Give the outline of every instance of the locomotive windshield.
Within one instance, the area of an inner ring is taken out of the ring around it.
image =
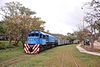
[[[34,34],[30,34],[27,36],[34,36]]]
[[[27,35],[29,36],[39,36],[39,34],[37,33],[33,33],[31,34]]]
[[[35,36],[39,36],[39,34],[37,33],[35,33]]]

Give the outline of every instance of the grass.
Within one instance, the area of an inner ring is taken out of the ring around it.
[[[24,57],[25,59],[24,60],[17,63],[11,65],[11,67],[76,67],[75,63],[73,62],[76,62],[77,63],[79,67],[100,67],[100,57],[87,54],[83,53],[81,53],[74,47],[77,45],[65,45],[67,46],[62,46],[51,49],[45,51],[40,53],[41,54],[35,55],[30,55],[32,56],[29,55],[28,57],[28,55]]]
[[[76,45],[75,44],[69,45],[68,45],[56,47],[42,52],[39,54],[33,55],[29,55],[25,54],[22,56],[18,58],[17,60],[19,61],[12,63],[14,64],[12,64],[7,67],[76,67],[75,62],[77,63],[79,67],[100,67],[100,58],[99,56],[95,56],[83,53],[81,53],[76,49]],[[18,56],[22,54],[23,53],[23,49],[20,47],[14,49],[13,48],[5,50],[0,50],[0,62],[5,61]],[[18,60],[18,59],[22,59],[20,60]]]
[[[0,49],[4,49],[12,47],[12,45],[9,45],[8,41],[0,41]]]
[[[9,44],[9,42],[7,41],[0,41],[0,50],[11,48],[14,48],[14,46]],[[21,44],[21,40],[18,45],[19,47],[23,46]]]
[[[82,53],[81,53],[76,49],[73,50],[76,52],[73,53],[75,57],[75,59],[76,57],[78,61],[79,59],[80,64],[83,64],[84,66],[85,67],[100,67],[100,56],[96,56],[88,54]]]
[[[4,61],[15,57],[23,53],[23,49],[18,47],[16,48],[12,48],[4,50],[0,50],[0,63]]]
[[[15,57],[23,53],[23,49],[20,47],[13,47],[13,46],[8,44],[8,41],[0,41],[0,45],[2,48],[6,48],[5,49],[0,50],[0,63],[2,63],[2,62]],[[9,48],[8,49],[8,47],[9,47]]]

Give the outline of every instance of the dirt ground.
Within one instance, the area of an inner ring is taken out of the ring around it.
[[[99,52],[100,54],[100,42],[96,41],[94,43],[94,47],[95,48],[91,49],[90,45],[83,45],[85,46],[81,45],[81,47],[89,51],[95,52]]]

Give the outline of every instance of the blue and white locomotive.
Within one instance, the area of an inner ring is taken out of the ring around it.
[[[44,49],[50,48],[54,46],[57,46],[58,45],[58,41],[57,38],[49,34],[47,34],[38,30],[34,30],[28,33],[27,44],[24,44],[24,49],[26,53],[37,53]]]
[[[59,45],[68,44],[70,43],[69,40],[63,39],[58,38],[50,34],[45,33],[38,30],[34,30],[28,33],[27,41],[27,44],[24,44],[24,49],[25,53],[32,54],[38,53],[43,50],[49,48]]]

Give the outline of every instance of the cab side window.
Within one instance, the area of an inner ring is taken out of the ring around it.
[[[45,35],[43,35],[44,40],[45,39]]]
[[[44,37],[42,35],[42,34],[40,34],[40,38]]]
[[[50,36],[46,35],[46,39],[50,38],[48,37]]]

